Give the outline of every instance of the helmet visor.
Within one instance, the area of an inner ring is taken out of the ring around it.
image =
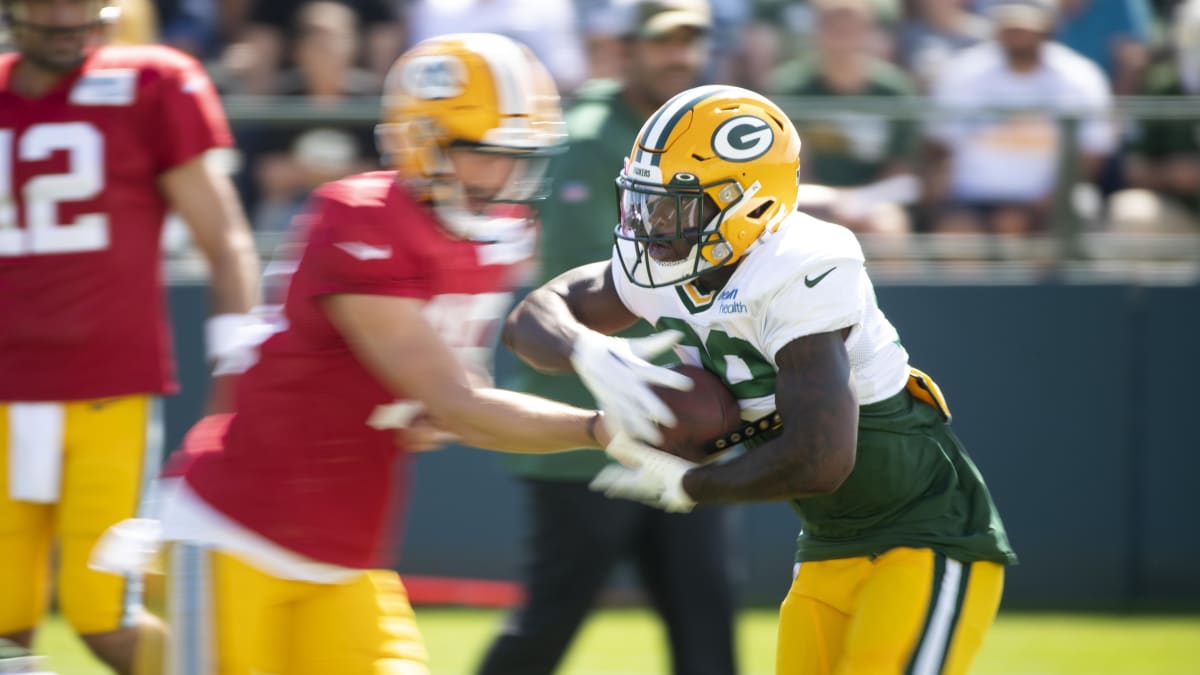
[[[615,233],[618,253],[627,274],[634,284],[651,287],[676,284],[696,277],[713,266],[701,253],[721,246],[724,239],[720,231],[722,211],[706,192],[712,185],[681,187],[642,183],[621,176],[617,181],[619,220]]]
[[[698,244],[703,229],[704,195],[698,191],[671,191],[649,187],[627,184],[618,188],[620,211],[620,229],[623,236],[648,241],[663,241],[685,239]]]

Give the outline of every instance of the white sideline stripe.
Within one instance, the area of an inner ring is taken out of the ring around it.
[[[962,574],[962,565],[959,561],[947,558],[945,568],[932,619],[918,652],[913,671],[914,675],[936,675],[940,672],[950,632],[956,613],[956,602]]]
[[[211,660],[211,645],[212,615],[208,600],[211,596],[208,549],[198,545],[179,542],[174,545],[169,557],[169,590],[168,613],[171,629],[168,639],[165,675],[209,675],[213,672]]]
[[[149,397],[138,503],[135,515],[140,518],[156,516],[151,512],[155,507],[154,484],[161,467],[164,444],[164,436],[163,405],[161,397]],[[141,612],[144,589],[144,582],[142,574],[128,573],[124,575],[125,585],[120,625],[126,627],[134,625]]]

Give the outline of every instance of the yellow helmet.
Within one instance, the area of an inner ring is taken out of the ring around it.
[[[420,198],[431,200],[443,223],[458,236],[471,239],[486,238],[495,216],[470,212],[462,191],[446,152],[453,147],[506,154],[522,159],[493,201],[502,203],[527,202],[546,197],[545,172],[547,158],[561,149],[566,138],[559,97],[550,74],[527,47],[502,35],[478,33],[447,35],[424,40],[400,57],[388,73],[384,88],[382,121],[375,131],[382,154]]]
[[[757,93],[733,86],[711,85],[686,90],[669,100],[645,122],[617,180],[620,220],[616,230],[617,251],[624,271],[633,284],[649,287],[669,286],[691,280],[712,269],[737,263],[767,233],[774,232],[797,207],[801,141],[793,123],[775,104]],[[655,246],[682,240],[693,243],[687,257],[677,260],[653,254]]]

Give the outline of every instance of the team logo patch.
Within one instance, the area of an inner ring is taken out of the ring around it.
[[[741,162],[751,161],[765,154],[773,143],[774,135],[769,123],[761,118],[749,115],[742,115],[728,120],[718,126],[712,137],[712,148],[719,157],[728,161]]]
[[[74,105],[95,106],[127,106],[134,103],[138,76],[138,72],[133,69],[111,69],[90,71],[81,76],[73,86],[69,94],[69,102]]]
[[[464,93],[467,80],[467,72],[465,66],[457,57],[449,55],[428,55],[414,58],[406,65],[400,75],[402,88],[417,98],[431,100],[452,98]]]

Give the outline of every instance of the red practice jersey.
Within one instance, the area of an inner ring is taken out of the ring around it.
[[[232,137],[215,91],[200,64],[179,52],[162,46],[102,47],[42,98],[27,99],[12,91],[11,76],[19,54],[0,55],[0,401],[70,400],[175,390],[175,382],[160,265],[160,234],[168,205],[158,187],[159,176],[214,147],[231,145]]]
[[[284,301],[285,329],[271,337],[261,348],[259,362],[239,379],[235,413],[222,439],[216,434],[194,434],[195,441],[209,447],[185,447],[192,460],[185,477],[194,492],[223,514],[285,548],[317,560],[357,568],[378,566],[391,543],[384,534],[406,500],[407,463],[403,449],[395,446],[395,430],[380,422],[379,409],[394,403],[395,397],[363,367],[322,309],[320,298],[332,294],[366,294],[407,297],[427,301],[423,315],[465,362],[487,356],[499,324],[508,309],[517,266],[525,262],[534,250],[534,226],[520,221],[503,241],[487,244],[452,238],[437,222],[430,208],[412,199],[389,172],[373,172],[326,184],[315,194],[308,216],[308,240]],[[396,359],[421,359],[422,354],[395,354]]]

